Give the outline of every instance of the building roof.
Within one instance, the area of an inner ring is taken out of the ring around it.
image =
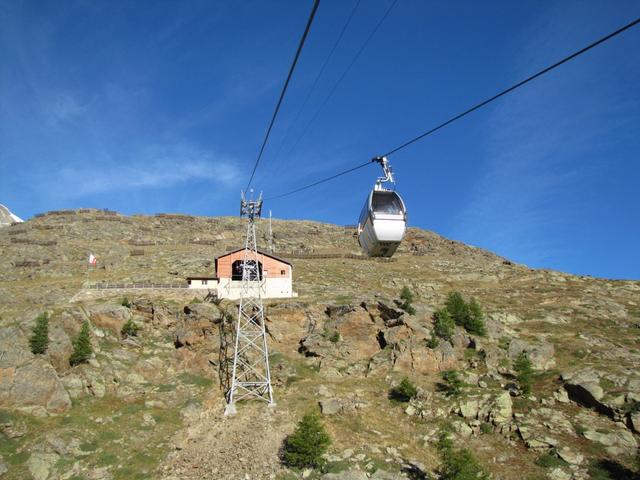
[[[218,280],[218,277],[216,276],[187,276],[186,279],[189,280]]]
[[[269,257],[286,264],[292,266],[291,262],[282,258],[269,253],[258,249],[257,252],[261,255]],[[238,248],[231,251],[229,251],[215,258],[215,268],[217,272],[218,259],[223,257],[237,253],[237,252],[245,250],[245,248]]]

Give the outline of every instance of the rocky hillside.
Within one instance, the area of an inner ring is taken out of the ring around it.
[[[0,470],[3,479],[123,479],[142,478],[355,479],[432,478],[443,462],[437,439],[445,432],[457,448],[466,447],[494,479],[538,479],[636,478],[640,415],[640,282],[604,280],[530,268],[424,230],[411,229],[392,263],[361,258],[351,228],[303,221],[273,221],[275,251],[294,263],[294,287],[300,297],[268,303],[267,324],[277,407],[270,409],[261,404],[242,404],[236,417],[223,417],[228,354],[235,312],[233,303],[212,301],[187,290],[131,289],[97,290],[86,286],[106,282],[119,284],[184,283],[185,276],[212,273],[214,257],[241,244],[245,226],[241,219],[166,215],[126,217],[110,211],[88,210],[52,212],[0,230]],[[300,471],[282,466],[278,451],[304,413],[318,411],[332,439],[325,471]],[[483,309],[487,335],[479,336],[457,325],[449,340],[434,338],[434,315],[453,290],[478,301]],[[93,353],[89,361],[71,367],[72,342],[85,321],[89,324]],[[37,317],[47,311],[49,318],[49,348],[43,356],[31,353],[29,339]],[[532,363],[531,394],[527,394],[514,367],[523,355]],[[407,403],[388,394],[406,376],[418,389]],[[415,294],[413,315],[400,308],[399,293],[405,285]],[[462,383],[453,391],[441,372],[456,370]],[[121,329],[129,319],[141,328],[137,336],[122,337]],[[98,267],[87,267],[89,251],[98,257]],[[330,254],[315,259],[308,254]]]

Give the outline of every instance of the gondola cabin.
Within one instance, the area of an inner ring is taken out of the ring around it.
[[[358,242],[366,254],[372,257],[391,257],[399,246],[405,234],[407,217],[405,205],[399,194],[394,191],[383,189],[374,189],[370,193],[360,215],[358,226]]]

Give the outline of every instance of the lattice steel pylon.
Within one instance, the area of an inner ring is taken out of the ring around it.
[[[261,292],[264,281],[258,255],[255,228],[255,219],[260,217],[262,205],[262,195],[256,200],[247,200],[242,192],[240,215],[248,219],[242,273],[242,284],[235,338],[235,344],[231,386],[227,396],[227,404],[224,415],[236,414],[236,401],[255,399],[265,401],[271,406],[275,405],[271,383],[264,313]]]

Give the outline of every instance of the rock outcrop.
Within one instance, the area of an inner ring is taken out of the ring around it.
[[[13,408],[40,415],[50,412],[59,413],[66,411],[71,407],[70,399],[53,367],[44,356],[37,356],[30,353],[27,341],[18,328],[14,327],[0,328],[0,407]]]

